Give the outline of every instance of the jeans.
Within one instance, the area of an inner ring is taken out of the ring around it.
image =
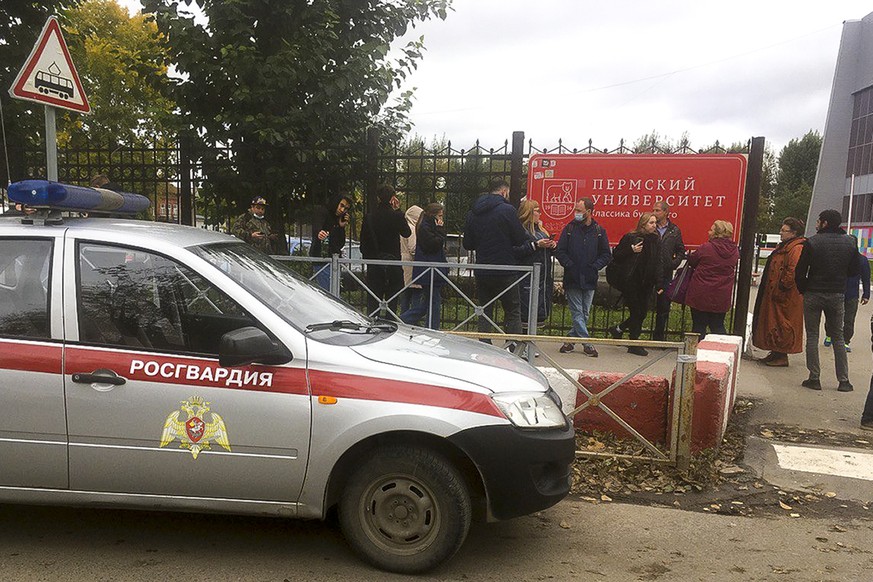
[[[691,307],[692,323],[692,332],[698,334],[701,340],[705,339],[707,327],[711,333],[718,334],[727,334],[724,322],[726,313],[707,312],[697,310]]]
[[[843,328],[844,332],[844,340],[846,344],[849,344],[854,335],[855,318],[856,316],[859,304],[859,298],[852,299],[844,299],[844,324]]]
[[[590,337],[587,326],[591,306],[593,301],[594,289],[587,290],[573,287],[565,287],[565,294],[567,298],[572,320],[572,325],[570,330],[567,335],[574,337],[586,338]]]
[[[330,292],[331,266],[330,262],[325,263],[313,263],[313,267],[317,272],[315,276],[315,280],[320,287],[326,291]]]
[[[484,308],[483,312],[486,317],[478,317],[478,331],[482,333],[491,333],[498,332],[491,323],[494,319],[494,298],[500,295],[499,299],[504,311],[504,321],[505,333],[512,334],[521,334],[520,301],[518,285],[514,283],[518,278],[514,275],[508,276],[480,276],[476,278],[478,303]]]
[[[411,288],[407,290],[411,292],[410,297],[409,308],[400,315],[400,318],[404,323],[412,325],[418,325],[421,319],[429,313],[429,317],[427,318],[426,327],[437,330],[440,329],[441,303],[441,287],[425,287],[421,288]],[[431,288],[433,292],[431,297]]]
[[[843,335],[844,313],[844,293],[823,293],[807,291],[803,294],[804,316],[806,336],[806,363],[810,379],[819,379],[821,374],[818,347],[820,326],[822,313],[825,317],[825,332],[831,338],[835,362],[836,375],[839,382],[848,382],[848,363]]]

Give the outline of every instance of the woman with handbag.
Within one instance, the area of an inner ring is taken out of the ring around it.
[[[805,223],[798,219],[789,217],[784,220],[780,229],[781,241],[768,257],[758,289],[754,310],[752,344],[758,348],[770,350],[768,355],[760,361],[770,367],[788,367],[788,354],[802,353],[804,328],[803,311],[803,298],[796,287],[794,276],[796,266],[806,240],[802,235]]]
[[[537,325],[542,325],[551,312],[552,299],[554,287],[552,261],[552,252],[557,244],[549,235],[542,226],[539,204],[535,200],[527,199],[520,203],[518,211],[519,218],[528,235],[528,240],[513,249],[519,265],[531,266],[538,262],[541,266],[538,290],[538,303],[536,307],[537,319]],[[521,284],[520,291],[520,300],[522,324],[522,333],[527,333],[531,291],[531,278],[527,277]]]
[[[705,338],[707,327],[711,333],[726,334],[724,321],[726,313],[731,307],[736,268],[739,257],[738,246],[732,241],[733,227],[729,221],[716,220],[709,231],[709,240],[688,256],[688,264],[694,268],[684,303],[691,308],[692,322],[692,332],[699,334],[701,339]]]
[[[647,313],[649,301],[660,272],[660,238],[657,233],[657,220],[653,213],[645,212],[640,217],[636,229],[624,235],[613,252],[613,272],[619,272],[618,280],[613,279],[629,310],[628,318],[617,326],[608,330],[614,339],[620,339],[626,330],[633,341],[640,338],[642,325]],[[628,353],[643,356],[649,355],[644,347],[633,346],[628,348]]]

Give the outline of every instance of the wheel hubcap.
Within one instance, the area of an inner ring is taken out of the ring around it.
[[[416,553],[429,544],[438,531],[440,524],[438,506],[430,490],[419,481],[408,476],[389,476],[374,482],[368,489],[362,501],[362,518],[367,534],[374,542],[395,553]]]

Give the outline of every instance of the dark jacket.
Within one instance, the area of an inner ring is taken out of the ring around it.
[[[629,290],[643,292],[631,294],[637,295],[641,294],[646,295],[659,280],[662,270],[662,255],[660,247],[660,236],[656,233],[644,235],[634,231],[625,234],[620,240],[613,252],[613,262],[619,264],[628,263],[626,278],[627,289],[618,289],[627,295]],[[643,242],[642,252],[634,253],[631,247],[639,241]]]
[[[402,212],[392,208],[388,202],[380,202],[374,210],[364,217],[361,228],[360,247],[363,259],[387,259],[400,260],[401,256],[400,249],[400,237],[406,238],[411,235],[411,230]]]
[[[328,257],[335,254],[342,255],[346,235],[344,227],[339,225],[340,218],[335,214],[341,200],[347,196],[338,195],[332,199],[328,203],[313,220],[313,226],[309,256],[314,257]],[[318,237],[318,233],[322,230],[328,231],[329,235],[326,246]]]
[[[577,288],[585,290],[596,289],[599,270],[605,267],[610,261],[612,256],[606,231],[596,221],[592,220],[590,225],[574,220],[564,227],[554,254],[564,269],[563,283],[565,288]]]
[[[694,269],[689,285],[686,297],[686,305],[696,310],[713,313],[725,313],[731,308],[736,268],[739,257],[738,246],[729,238],[714,238],[703,244],[688,256],[688,262]]]
[[[514,250],[518,265],[532,266],[537,262],[541,267],[540,282],[551,281],[553,277],[552,260],[552,250],[545,248],[538,248],[536,243],[540,240],[549,238],[544,232],[536,228],[535,235],[526,230],[528,239],[521,245],[515,247]]]
[[[838,227],[834,228],[829,227],[812,236],[805,243],[795,273],[796,286],[802,295],[807,291],[822,293],[845,293],[847,278],[857,276],[859,272],[858,250],[855,242]]]
[[[866,256],[858,252],[859,271],[858,274],[847,279],[847,284],[845,294],[845,300],[859,299],[859,285],[863,288],[863,293],[860,297],[870,300],[870,279],[871,273],[869,261]]]
[[[446,263],[445,244],[446,236],[445,227],[437,225],[433,216],[423,216],[416,230],[416,239],[415,262],[439,262]],[[446,282],[444,278],[435,272],[425,272],[427,268],[415,265],[412,272],[413,279],[424,273],[426,273],[415,282],[425,288],[430,286],[432,277],[434,287],[442,287]],[[448,268],[440,269],[444,274],[448,274]]]
[[[482,194],[475,202],[467,217],[463,241],[464,249],[476,251],[476,264],[517,265],[513,248],[524,243],[529,239],[518,217],[516,209],[504,198],[498,194]],[[478,269],[474,271],[477,277],[504,277],[512,275],[510,271]]]
[[[659,275],[658,288],[665,288],[673,278],[673,273],[680,265],[686,254],[686,250],[680,229],[673,223],[668,220],[666,230],[660,238],[661,243],[660,248],[661,259],[660,264],[661,271]]]

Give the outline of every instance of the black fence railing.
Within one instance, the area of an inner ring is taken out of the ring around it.
[[[517,204],[525,194],[528,158],[535,153],[581,154],[677,153],[684,154],[726,152],[719,144],[699,151],[685,144],[672,148],[628,146],[623,140],[613,149],[596,147],[590,139],[586,147],[569,147],[561,140],[553,147],[540,146],[518,131],[497,147],[485,147],[478,141],[465,148],[449,140],[428,145],[417,139],[401,143],[383,143],[378,133],[373,130],[355,144],[332,147],[291,147],[287,155],[296,177],[294,189],[265,193],[270,201],[269,217],[281,236],[272,252],[306,254],[314,216],[327,199],[340,192],[349,194],[357,202],[349,225],[347,249],[355,249],[361,219],[378,183],[390,183],[399,191],[404,208],[436,201],[445,205],[449,260],[461,263],[474,260],[463,248],[464,219],[473,201],[494,177],[507,178],[511,185],[511,200]],[[259,183],[260,176],[241,176],[234,149],[226,146],[211,146],[184,139],[157,141],[136,147],[111,147],[89,144],[79,147],[58,148],[59,181],[87,185],[95,175],[106,174],[121,190],[140,193],[150,198],[153,204],[147,219],[228,230],[233,219],[248,205],[234,195],[241,187]],[[599,336],[628,316],[616,292],[603,283],[596,294],[588,329]],[[9,148],[11,181],[45,177],[45,150]],[[566,334],[572,321],[557,278],[553,312],[543,328],[546,334]],[[685,309],[675,305],[668,329],[669,339],[678,339],[683,331],[690,329],[690,316]],[[467,317],[463,308],[451,316],[453,301],[448,296],[446,314],[451,321]],[[473,277],[461,277],[458,284],[473,293]],[[653,327],[653,315],[647,319],[644,334]],[[1,207],[8,206],[4,195]],[[355,304],[354,293],[348,297]]]

